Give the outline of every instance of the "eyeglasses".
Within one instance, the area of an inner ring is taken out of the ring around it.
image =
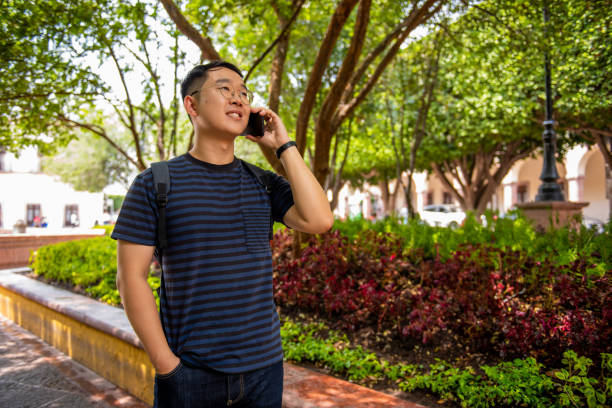
[[[216,88],[220,95],[227,99],[232,99],[236,93],[242,103],[250,105],[253,100],[253,93],[247,89],[243,89],[239,91],[235,91],[235,90],[227,86],[220,86],[215,85],[197,90],[191,93],[190,96],[192,96],[204,89]]]

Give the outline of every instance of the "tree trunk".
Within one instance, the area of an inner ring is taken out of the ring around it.
[[[342,0],[336,8],[333,14],[324,37],[322,41],[316,58],[310,73],[296,123],[296,140],[300,153],[303,155],[306,149],[306,138],[309,119],[315,104],[317,94],[321,86],[323,75],[327,67],[334,47],[342,29],[358,0]],[[320,182],[325,179],[317,178]]]
[[[460,204],[465,211],[470,210],[480,215],[485,211],[486,206],[508,172],[516,162],[529,156],[537,146],[526,143],[521,139],[503,145],[499,145],[491,152],[482,151],[462,157],[452,161],[431,164],[435,174],[446,188]],[[459,186],[459,190],[455,186],[455,182]]]
[[[388,216],[389,210],[389,206],[390,194],[388,184],[388,178],[383,176],[379,181],[378,184],[381,191],[381,197],[383,205],[383,213]]]
[[[385,216],[390,216],[395,213],[396,208],[397,196],[400,185],[398,180],[395,181],[395,187],[393,191],[390,190],[389,185],[389,181],[387,177],[383,177],[379,182],[379,187],[381,191],[383,206],[383,211]]]

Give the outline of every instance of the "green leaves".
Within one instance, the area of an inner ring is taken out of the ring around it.
[[[0,77],[0,144],[16,151],[22,145],[35,144],[44,152],[50,145],[48,137],[56,137],[57,145],[64,145],[73,137],[67,132],[56,128],[52,119],[58,113],[74,107],[72,96],[89,99],[104,91],[105,86],[86,66],[78,64],[85,53],[97,48],[97,44],[84,40],[94,26],[95,16],[106,3],[86,1],[72,2],[45,1],[30,2],[28,1],[11,1],[0,10],[0,60],[3,68]]]
[[[79,292],[84,292],[96,299],[116,306],[122,304],[116,285],[117,266],[116,261],[116,242],[107,236],[93,238],[59,243],[40,247],[31,257],[30,266],[35,274],[49,280],[74,285]],[[156,290],[160,282],[159,277],[151,273],[148,279],[158,306],[159,302]]]
[[[564,351],[562,363],[569,367],[554,371],[554,376],[561,381],[559,388],[560,392],[559,400],[560,399],[561,406],[584,406],[585,401],[588,408],[604,407],[608,398],[612,400],[612,393],[610,387],[612,379],[606,377],[612,373],[610,362],[612,355],[604,353],[602,355],[602,364],[601,377],[604,381],[599,380],[595,378],[588,377],[589,369],[593,364],[591,359],[584,357],[579,357],[573,350]]]
[[[608,368],[602,371],[600,380],[589,376],[587,368],[592,364],[588,358],[579,357],[571,350],[565,351],[563,363],[569,366],[569,372],[566,368],[544,374],[544,366],[531,357],[505,362],[492,366],[483,365],[479,369],[480,375],[471,367],[459,368],[439,359],[427,368],[399,363],[392,364],[361,348],[352,346],[344,336],[319,323],[304,324],[285,319],[281,332],[285,357],[289,361],[307,361],[325,366],[333,372],[359,382],[373,382],[385,378],[395,383],[404,391],[427,390],[446,400],[457,401],[463,407],[560,407],[571,406],[604,407],[612,398],[610,391],[612,360],[612,355],[602,353],[602,365]]]
[[[59,175],[61,180],[72,185],[76,190],[81,191],[99,192],[114,181],[119,181],[126,185],[129,183],[128,177],[130,170],[124,158],[119,156],[118,152],[110,146],[107,142],[87,133],[79,132],[79,140],[74,140],[65,148],[60,148],[56,154],[52,157],[47,156],[42,158],[42,168],[45,173]]]
[[[173,61],[177,66],[190,62],[178,48],[176,27],[169,23],[166,13],[160,15],[158,2],[143,0],[124,2],[115,0],[62,2],[52,0],[10,1],[0,12],[0,63],[3,68],[0,74],[0,146],[14,152],[28,145],[36,145],[43,155],[51,155],[83,135],[79,129],[102,140],[115,151],[114,155],[127,166],[144,169],[151,159],[167,158],[169,151],[176,154],[178,144],[189,136],[187,132],[177,132],[185,118],[177,119],[179,105],[176,100],[179,67],[173,75],[163,75]],[[97,189],[106,176],[99,175],[94,185]],[[100,167],[88,166],[90,172],[100,172]]]

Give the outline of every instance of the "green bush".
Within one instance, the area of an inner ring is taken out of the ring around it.
[[[359,382],[386,379],[397,384],[402,391],[427,390],[445,399],[458,402],[464,407],[572,407],[602,408],[612,403],[612,354],[601,353],[602,363],[599,378],[590,377],[589,372],[592,362],[587,358],[579,357],[572,351],[564,352],[563,369],[547,370],[532,357],[500,363],[494,366],[481,366],[479,375],[472,367],[458,368],[440,359],[427,369],[419,365],[391,364],[359,346],[352,346],[346,336],[329,329],[323,324],[300,324],[285,318],[281,333],[285,358],[290,361],[307,361],[323,365],[334,373],[346,376],[351,380]]]
[[[53,244],[40,247],[30,258],[30,266],[35,274],[50,280],[77,286],[94,298],[113,305],[121,305],[121,300],[115,283],[117,272],[116,249],[116,242],[107,236],[98,237]],[[148,281],[153,290],[159,287],[159,278],[150,274]],[[158,304],[157,294],[154,290],[154,295]]]
[[[468,213],[464,222],[459,228],[436,227],[427,225],[418,219],[410,219],[405,223],[396,218],[388,218],[383,220],[372,222],[359,218],[351,219],[344,221],[336,220],[333,229],[339,231],[351,241],[366,231],[374,231],[380,234],[392,234],[401,238],[405,252],[420,251],[428,258],[440,257],[443,261],[452,256],[455,251],[464,245],[489,244],[496,248],[521,252],[540,261],[549,260],[560,266],[569,265],[578,260],[591,264],[590,273],[596,276],[603,276],[604,272],[612,268],[612,224],[608,223],[604,232],[600,234],[595,231],[582,227],[576,231],[569,228],[550,229],[544,232],[538,232],[528,220],[518,211],[513,211],[506,217],[499,217],[490,212],[485,215],[486,225],[481,224],[473,213]]]

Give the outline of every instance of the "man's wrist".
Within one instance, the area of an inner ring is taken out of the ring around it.
[[[294,141],[288,141],[277,148],[275,153],[278,160],[280,158],[284,151],[293,146],[296,146],[297,148],[297,143]]]

